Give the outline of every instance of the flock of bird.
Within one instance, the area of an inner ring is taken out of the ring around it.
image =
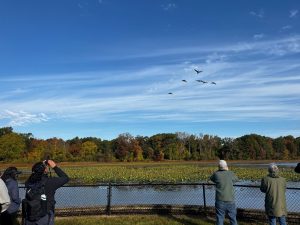
[[[211,81],[213,82],[211,82],[203,80],[199,80],[199,79],[195,81],[205,84],[209,83],[215,85],[216,85],[216,82]],[[195,69],[193,70],[198,74],[202,72],[203,72],[203,71]],[[188,81],[184,79],[181,81],[187,83]],[[170,92],[167,94],[171,94],[170,95],[174,93]]]

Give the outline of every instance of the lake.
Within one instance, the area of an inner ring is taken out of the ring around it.
[[[111,205],[143,205],[153,204],[188,205],[204,205],[203,194],[203,189],[202,185],[154,185],[141,185],[139,186],[113,186],[112,189]],[[75,186],[70,187],[66,186],[59,189],[56,194],[57,208],[72,207],[82,207],[103,206],[107,205],[107,200],[108,186],[83,186],[79,187]],[[236,186],[235,191],[236,203],[238,208],[249,209],[264,209],[264,193],[260,192],[259,188],[253,187]],[[286,192],[287,203],[289,212],[300,212],[300,189],[288,189]],[[205,185],[206,205],[209,206],[214,206],[215,198],[215,187],[212,185]],[[299,187],[299,183],[288,182],[289,187]],[[22,199],[24,196],[24,189],[21,187],[20,192]],[[250,184],[246,181],[237,183],[240,185]]]

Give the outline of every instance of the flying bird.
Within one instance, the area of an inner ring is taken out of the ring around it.
[[[182,80],[184,82],[188,82],[186,80]]]
[[[167,94],[171,95],[174,93],[170,92]]]
[[[196,69],[194,69],[197,74],[202,73],[200,72],[204,72]]]
[[[202,82],[203,84],[206,83],[207,83],[207,81],[199,80],[195,80],[198,82]]]
[[[214,82],[212,82],[210,83],[216,85],[216,83]]]

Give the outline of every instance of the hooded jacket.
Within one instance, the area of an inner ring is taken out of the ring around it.
[[[8,213],[11,214],[15,213],[19,210],[21,202],[21,200],[19,196],[19,190],[17,181],[11,178],[10,178],[5,181],[5,185],[6,184],[8,190],[11,202],[11,203],[8,209],[7,210]]]
[[[57,175],[57,177],[49,177],[46,175],[45,174],[42,178],[42,182],[45,183],[45,193],[47,197],[47,210],[50,211],[54,211],[55,207],[55,202],[56,204],[55,197],[55,193],[57,189],[61,187],[69,181],[69,177],[68,176],[63,170],[56,166],[53,169],[54,171]],[[25,185],[28,189],[29,186],[30,188],[32,184],[28,182],[26,182]]]
[[[286,216],[287,214],[286,199],[285,195],[286,189],[286,182],[285,178],[279,176],[277,172],[270,172],[266,177],[262,178],[261,183],[260,190],[264,193],[266,193],[265,198],[265,210],[267,215],[269,216],[273,216],[277,217]]]

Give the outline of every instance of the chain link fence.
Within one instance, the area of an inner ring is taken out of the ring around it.
[[[75,185],[65,186],[57,190],[56,195],[56,214],[62,216],[85,215],[102,215],[134,213],[179,214],[214,214],[215,194],[215,184],[204,183],[156,184],[121,184],[109,183],[111,184],[91,185]],[[264,198],[265,194],[260,191],[259,186],[245,185],[234,185],[236,203],[238,210],[238,217],[245,219],[265,220],[264,207]],[[288,219],[290,223],[300,224],[300,188],[287,188],[286,194],[288,213]],[[25,187],[21,185],[20,190],[21,199],[25,197]]]

